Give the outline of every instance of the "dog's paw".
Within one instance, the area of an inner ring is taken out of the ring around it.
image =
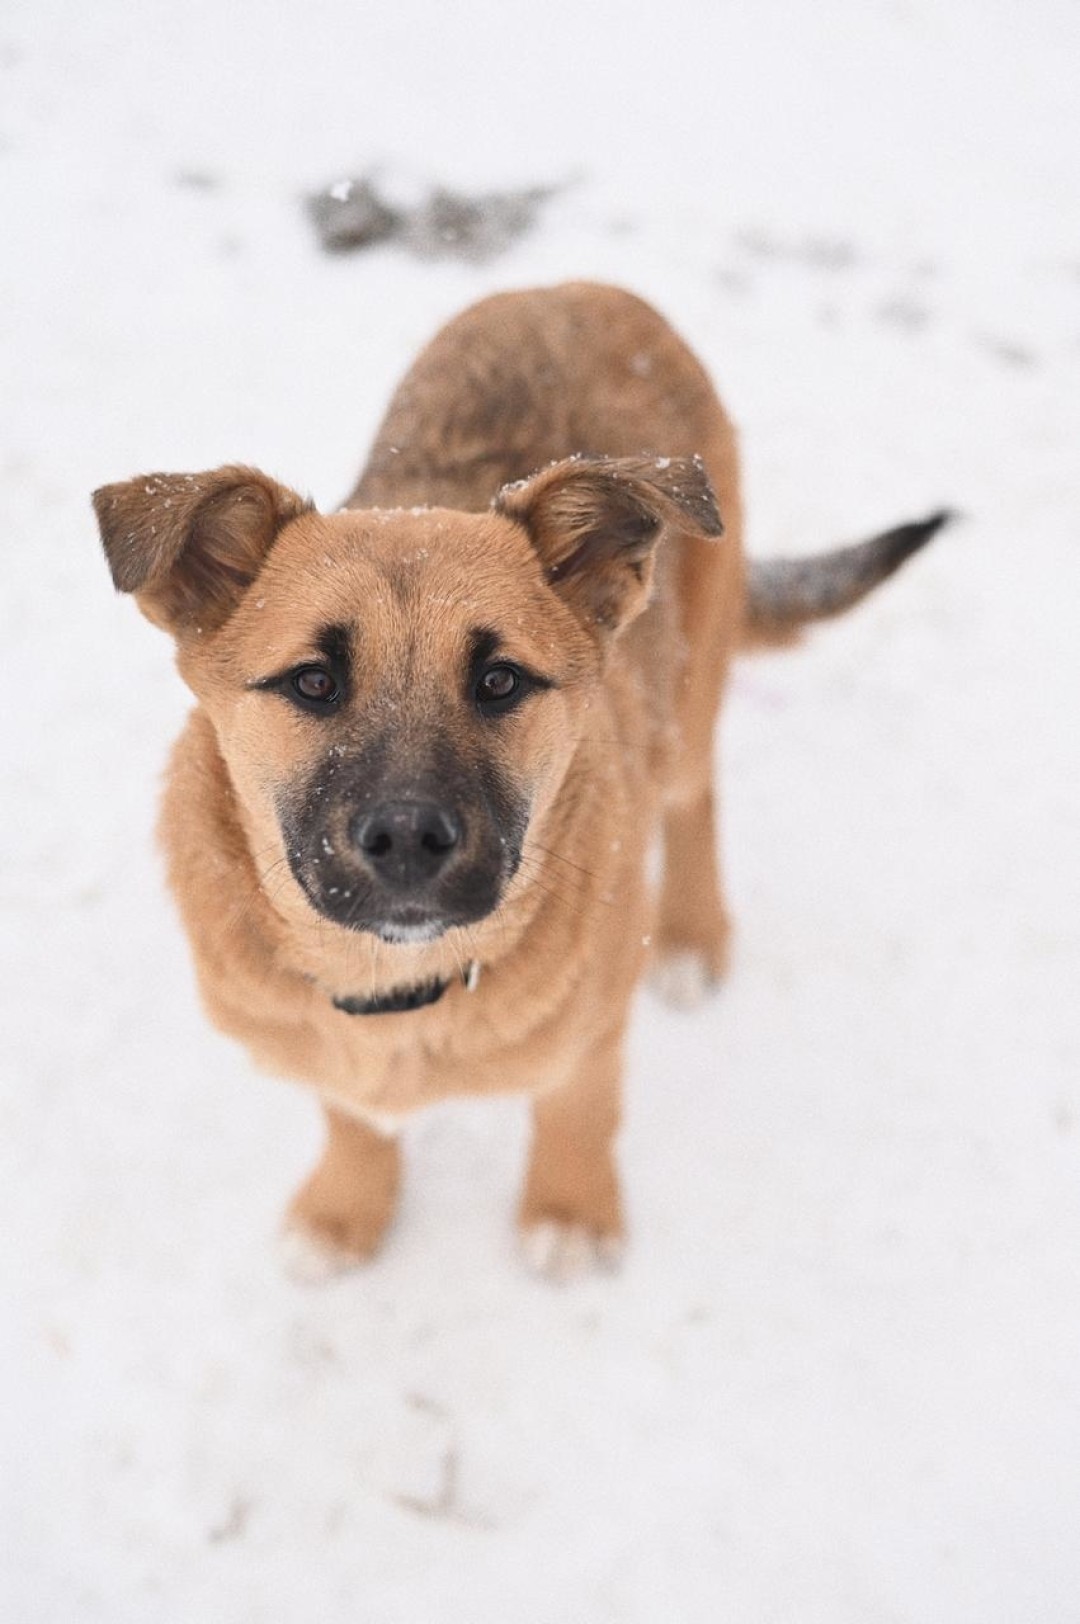
[[[285,1275],[296,1284],[307,1285],[323,1284],[369,1261],[372,1252],[358,1252],[339,1244],[327,1233],[293,1220],[285,1225],[279,1237],[278,1250],[280,1264]]]
[[[620,1267],[625,1249],[623,1235],[616,1233],[598,1233],[579,1223],[571,1223],[553,1218],[546,1218],[522,1227],[521,1237],[524,1259],[531,1272],[550,1281],[562,1283],[578,1279],[596,1270],[611,1272]]]
[[[649,980],[658,997],[673,1008],[686,1011],[698,1008],[716,991],[719,978],[714,972],[706,955],[698,949],[681,948],[658,955],[650,969]]]

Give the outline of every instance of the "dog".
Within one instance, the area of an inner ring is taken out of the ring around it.
[[[649,956],[658,985],[677,1003],[693,1003],[725,973],[730,927],[717,865],[712,778],[714,723],[733,655],[743,647],[794,640],[804,626],[850,607],[931,539],[946,512],[811,560],[746,563],[735,432],[701,364],[657,311],[621,289],[576,283],[489,297],[451,321],[423,351],[396,391],[353,495],[331,515],[251,467],[142,477],[96,490],[93,502],[114,584],[175,639],[179,669],[197,703],[171,758],[160,821],[171,886],[191,941],[202,997],[211,1018],[269,1070],[313,1087],[326,1115],[325,1153],[288,1208],[284,1240],[294,1273],[321,1278],[373,1256],[392,1220],[400,1183],[399,1125],[417,1109],[450,1097],[525,1093],[531,1100],[533,1134],[518,1218],[529,1262],[556,1279],[619,1258],[625,1224],[613,1144],[620,1119],[621,1050],[629,1003]],[[655,897],[645,877],[658,836],[663,865]]]

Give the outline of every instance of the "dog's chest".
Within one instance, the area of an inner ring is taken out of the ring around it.
[[[440,1005],[403,1014],[350,1016],[330,1008],[322,1017],[323,1052],[327,1061],[323,1076],[309,1079],[316,1088],[384,1132],[394,1131],[399,1119],[440,1101],[457,1097],[537,1092],[559,1084],[568,1065],[567,1044],[573,1033],[545,1019],[523,1024],[494,1019],[477,994],[455,985]]]

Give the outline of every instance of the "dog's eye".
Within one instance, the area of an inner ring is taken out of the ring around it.
[[[338,685],[332,674],[323,667],[316,665],[309,665],[300,668],[291,675],[290,682],[293,692],[302,700],[311,705],[324,706],[331,704],[339,695]]]
[[[522,673],[515,666],[503,663],[490,666],[481,675],[476,684],[475,695],[477,704],[489,710],[505,708],[523,689]]]

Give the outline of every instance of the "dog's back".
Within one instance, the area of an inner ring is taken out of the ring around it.
[[[728,535],[738,530],[738,483],[733,432],[706,372],[666,320],[642,300],[618,288],[577,281],[552,288],[500,293],[476,304],[452,320],[421,353],[396,390],[349,506],[438,505],[477,511],[488,506],[498,489],[566,456],[592,453],[607,456],[702,456],[708,468]]]

